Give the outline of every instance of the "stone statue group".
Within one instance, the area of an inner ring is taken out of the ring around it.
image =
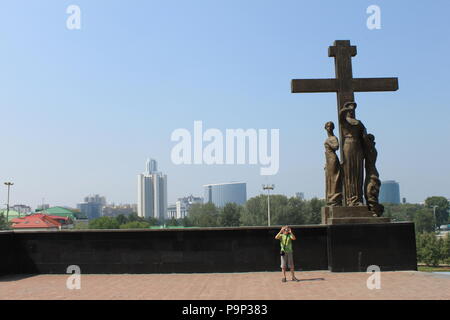
[[[341,129],[342,149],[340,162],[336,152],[339,148],[339,141],[333,132],[335,127],[333,122],[329,121],[325,125],[328,136],[325,142],[325,150],[326,164],[325,168],[326,184],[326,201],[328,206],[365,206],[363,198],[365,198],[366,204],[374,216],[381,216],[385,208],[379,203],[378,198],[381,184],[376,166],[377,154],[374,135],[368,134],[364,126],[361,121],[355,119],[355,110],[358,105],[354,102],[346,102],[339,112],[339,120]]]

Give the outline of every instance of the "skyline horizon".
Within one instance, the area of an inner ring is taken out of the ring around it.
[[[112,205],[110,204],[121,205],[137,205],[137,201],[135,202],[131,201],[127,202],[113,201],[115,200],[110,201],[108,196],[102,193],[98,192],[93,193],[86,194],[80,198],[86,198],[86,197],[98,195],[106,198],[106,205]],[[168,207],[174,204],[178,199],[190,196],[200,197],[203,199],[202,193],[185,192],[183,196],[175,196],[174,200],[168,202]],[[441,196],[447,198],[450,202],[450,197],[443,195],[429,195],[425,197],[422,201],[408,202],[408,197],[403,196],[400,191],[400,199],[406,198],[406,204],[423,204],[426,198],[433,196]],[[43,204],[51,206],[49,207],[58,206],[70,208],[77,208],[77,205],[83,202],[75,202],[74,205],[70,205],[64,204],[60,202],[56,202],[53,206],[51,202],[47,201]],[[202,188],[209,185],[231,184],[234,183],[244,183],[248,185],[247,181],[241,180],[235,181],[226,181],[222,182],[202,184]],[[272,193],[272,195],[283,195],[289,198],[296,197],[296,193],[309,194],[303,190],[296,190],[292,195],[284,193]],[[27,203],[19,202],[13,204],[10,200],[10,207],[16,205],[27,205],[33,208],[37,209],[42,203],[35,205],[31,205]],[[323,197],[314,195],[309,197],[305,196],[303,200],[310,200],[314,198],[321,199],[325,199],[324,195]],[[261,187],[261,192],[257,194],[256,193],[251,196],[247,197],[247,200],[253,197],[265,194]],[[399,181],[392,179],[381,180],[382,183],[394,181],[400,185]],[[156,159],[149,157],[146,158],[146,163],[150,160],[155,160],[157,164],[158,162]],[[169,175],[163,171],[156,171],[162,173],[169,176]],[[145,169],[142,173],[138,174],[139,175],[146,172]],[[169,190],[169,183],[168,188]]]

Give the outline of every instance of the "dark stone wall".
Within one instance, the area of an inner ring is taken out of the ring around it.
[[[0,275],[15,273],[16,259],[17,255],[15,249],[14,237],[14,233],[9,231],[0,231]]]
[[[279,241],[274,239],[280,227],[243,227],[241,228],[211,228],[152,230],[108,230],[70,231],[19,233],[14,234],[17,249],[14,273],[22,274],[43,273],[66,273],[68,265],[78,265],[83,273],[167,273],[280,271]],[[298,239],[293,245],[296,270],[323,270],[328,268],[327,247],[327,226],[298,226],[292,228]]]
[[[77,230],[50,232],[0,232],[0,275],[12,274],[66,273],[69,265],[76,265],[80,267],[82,273],[182,273],[280,271],[279,241],[274,239],[280,227],[242,227],[240,228],[208,228],[157,230]],[[293,226],[292,228],[298,239],[293,244],[296,270],[304,271],[313,270],[329,270],[335,272],[365,272],[370,265],[378,265],[382,271],[405,270],[417,270],[414,223],[389,223],[387,224],[372,224],[316,226]]]
[[[373,265],[379,266],[382,271],[411,270],[417,270],[415,232],[414,223],[389,223],[385,224],[374,224],[334,225],[329,226],[328,235],[328,256],[330,267],[330,271],[337,272],[366,272],[368,266]]]

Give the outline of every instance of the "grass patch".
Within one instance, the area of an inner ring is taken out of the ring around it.
[[[418,266],[418,271],[425,272],[450,272],[450,266],[440,266],[436,267],[428,266]]]

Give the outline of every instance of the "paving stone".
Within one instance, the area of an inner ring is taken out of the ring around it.
[[[229,273],[199,274],[120,274],[107,275],[89,274],[81,276],[81,290],[70,290],[65,287],[69,275],[0,276],[0,300],[38,299],[49,300],[75,300],[79,299],[96,300],[128,299],[137,300],[238,300],[246,299],[267,300],[291,299],[295,300],[316,299],[391,299],[395,300],[416,299],[450,299],[450,276],[437,275],[430,273],[409,271],[381,273],[381,289],[367,289],[367,280],[370,274],[364,273],[333,273],[325,271],[316,271],[312,272],[295,272],[301,282],[281,282],[281,272]]]

